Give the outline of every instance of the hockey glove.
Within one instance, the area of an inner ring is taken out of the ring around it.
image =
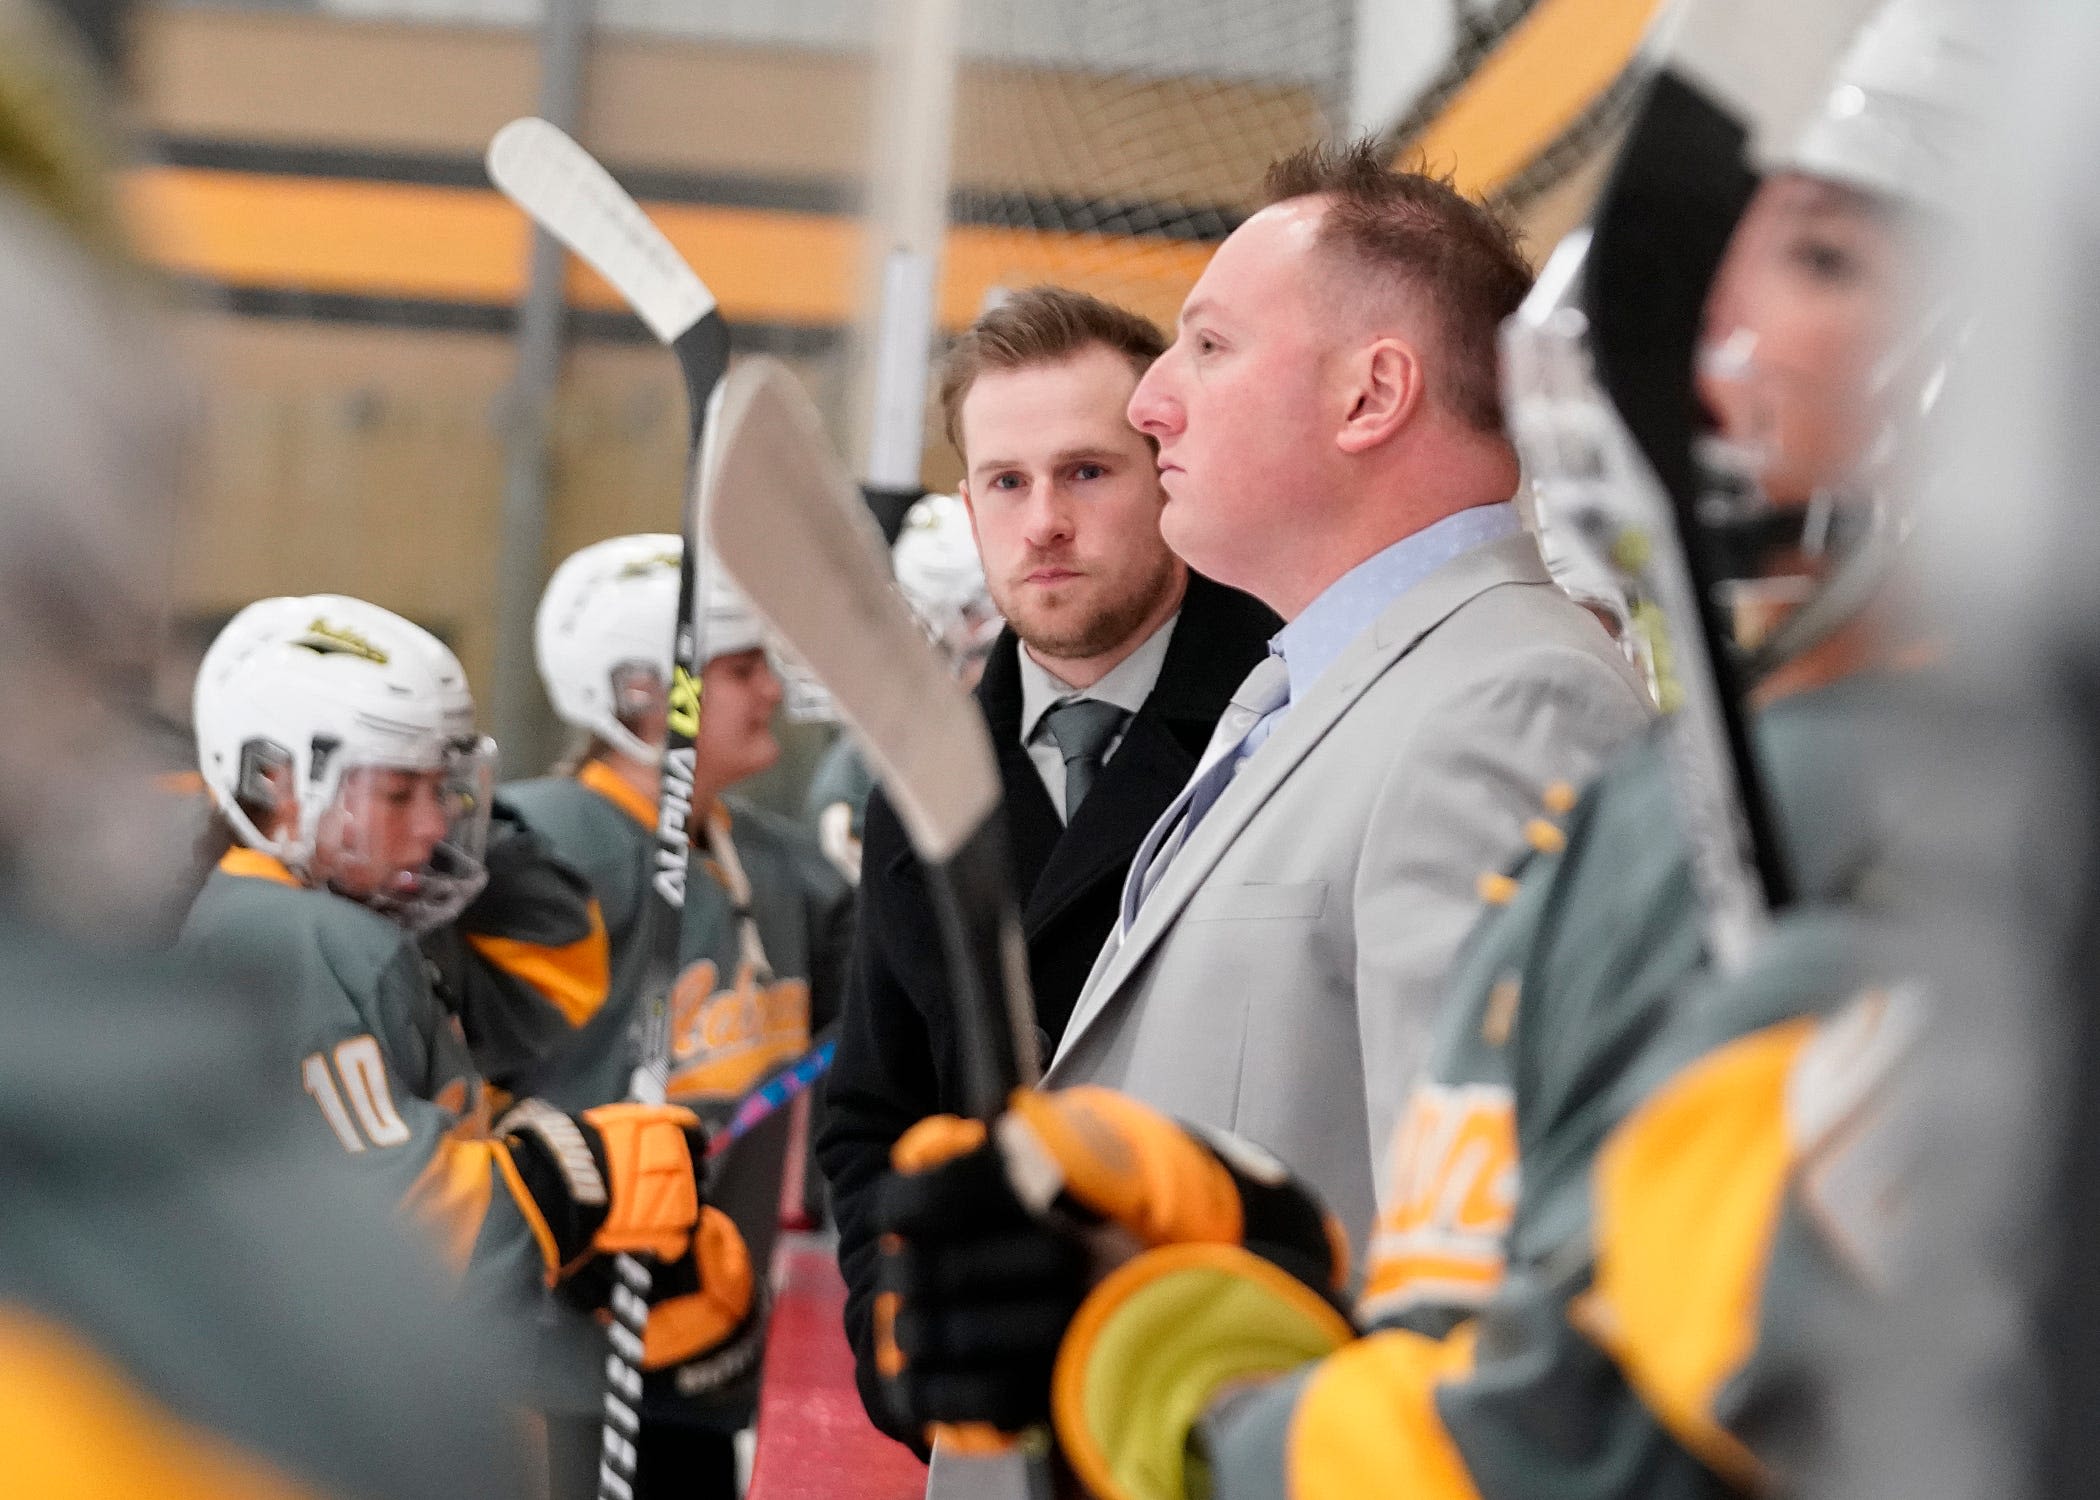
[[[569,1116],[535,1099],[515,1105],[495,1126],[512,1171],[505,1175],[540,1244],[550,1285],[558,1284],[596,1256],[629,1253],[673,1261],[688,1253],[701,1212],[699,1180],[705,1159],[705,1133],[693,1112],[677,1106],[617,1103]]]
[[[1338,1223],[1272,1159],[1231,1137],[1197,1133],[1109,1089],[1079,1088],[1055,1093],[1020,1092],[988,1135],[983,1125],[946,1116],[924,1121],[899,1140],[877,1200],[876,1226],[883,1235],[875,1317],[879,1368],[896,1414],[905,1422],[987,1424],[1012,1433],[1043,1421],[1050,1413],[1050,1377],[1060,1344],[1096,1273],[1155,1247],[1182,1243],[1243,1247],[1327,1301],[1340,1299],[1349,1274],[1346,1241]]]
[[[714,1396],[756,1368],[763,1346],[763,1304],[746,1245],[730,1218],[713,1207],[701,1207],[698,1225],[684,1254],[657,1269],[652,1281],[642,1357],[645,1413],[660,1416],[682,1403]]]

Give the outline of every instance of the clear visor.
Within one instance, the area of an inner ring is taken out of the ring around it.
[[[956,677],[973,685],[1005,622],[987,593],[978,595],[965,602],[931,608],[907,595],[907,600],[929,639]]]
[[[414,768],[376,764],[348,764],[341,770],[334,796],[316,828],[309,872],[312,882],[382,912],[418,934],[453,920],[486,884],[485,854],[495,771],[495,746],[488,738],[461,737],[446,744],[439,766]]]
[[[1648,562],[1669,527],[1666,501],[1614,408],[1598,386],[1588,345],[1588,319],[1573,302],[1587,234],[1578,234],[1562,245],[1540,278],[1540,290],[1502,329],[1504,392],[1509,424],[1534,500],[1542,552],[1562,589],[1597,612],[1659,701],[1667,703],[1667,647],[1660,613],[1643,586]]]
[[[783,710],[790,721],[796,723],[835,724],[841,720],[835,700],[827,687],[796,658],[782,647],[768,646],[769,666],[781,685]]]

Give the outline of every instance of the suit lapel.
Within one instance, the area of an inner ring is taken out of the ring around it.
[[[1075,1008],[1058,1050],[1060,1059],[1109,1008],[1117,993],[1171,928],[1210,872],[1266,802],[1366,691],[1425,636],[1481,593],[1505,583],[1551,584],[1532,537],[1526,533],[1482,547],[1455,558],[1390,604],[1371,628],[1354,640],[1319,680],[1305,700],[1291,705],[1273,732],[1174,855],[1116,951],[1095,972]]]
[[[1009,626],[995,643],[976,693],[986,718],[1002,780],[1003,802],[1017,901],[1025,904],[1063,834],[1063,825],[1019,737],[1023,703],[1018,640]]]

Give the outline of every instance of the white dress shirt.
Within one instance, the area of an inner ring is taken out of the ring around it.
[[[1086,699],[1104,700],[1134,715],[1153,692],[1178,619],[1178,610],[1121,662],[1086,689],[1075,689],[1035,660],[1024,643],[1018,648],[1022,688],[1021,739],[1061,820],[1065,819],[1065,763],[1060,749],[1043,721],[1051,709],[1066,701]],[[1104,764],[1113,757],[1125,734],[1118,732],[1103,754]]]

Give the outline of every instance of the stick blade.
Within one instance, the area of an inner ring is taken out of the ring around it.
[[[1001,792],[989,738],[978,708],[940,660],[894,586],[880,535],[856,485],[834,456],[817,413],[794,375],[778,361],[758,356],[735,366],[725,379],[704,512],[710,548],[770,626],[831,692],[875,768],[918,854],[932,864],[948,861],[997,810]]]
[[[526,214],[611,283],[661,343],[670,344],[716,307],[715,297],[633,199],[590,154],[557,126],[535,116],[510,121],[493,136],[485,158],[490,181]]]

